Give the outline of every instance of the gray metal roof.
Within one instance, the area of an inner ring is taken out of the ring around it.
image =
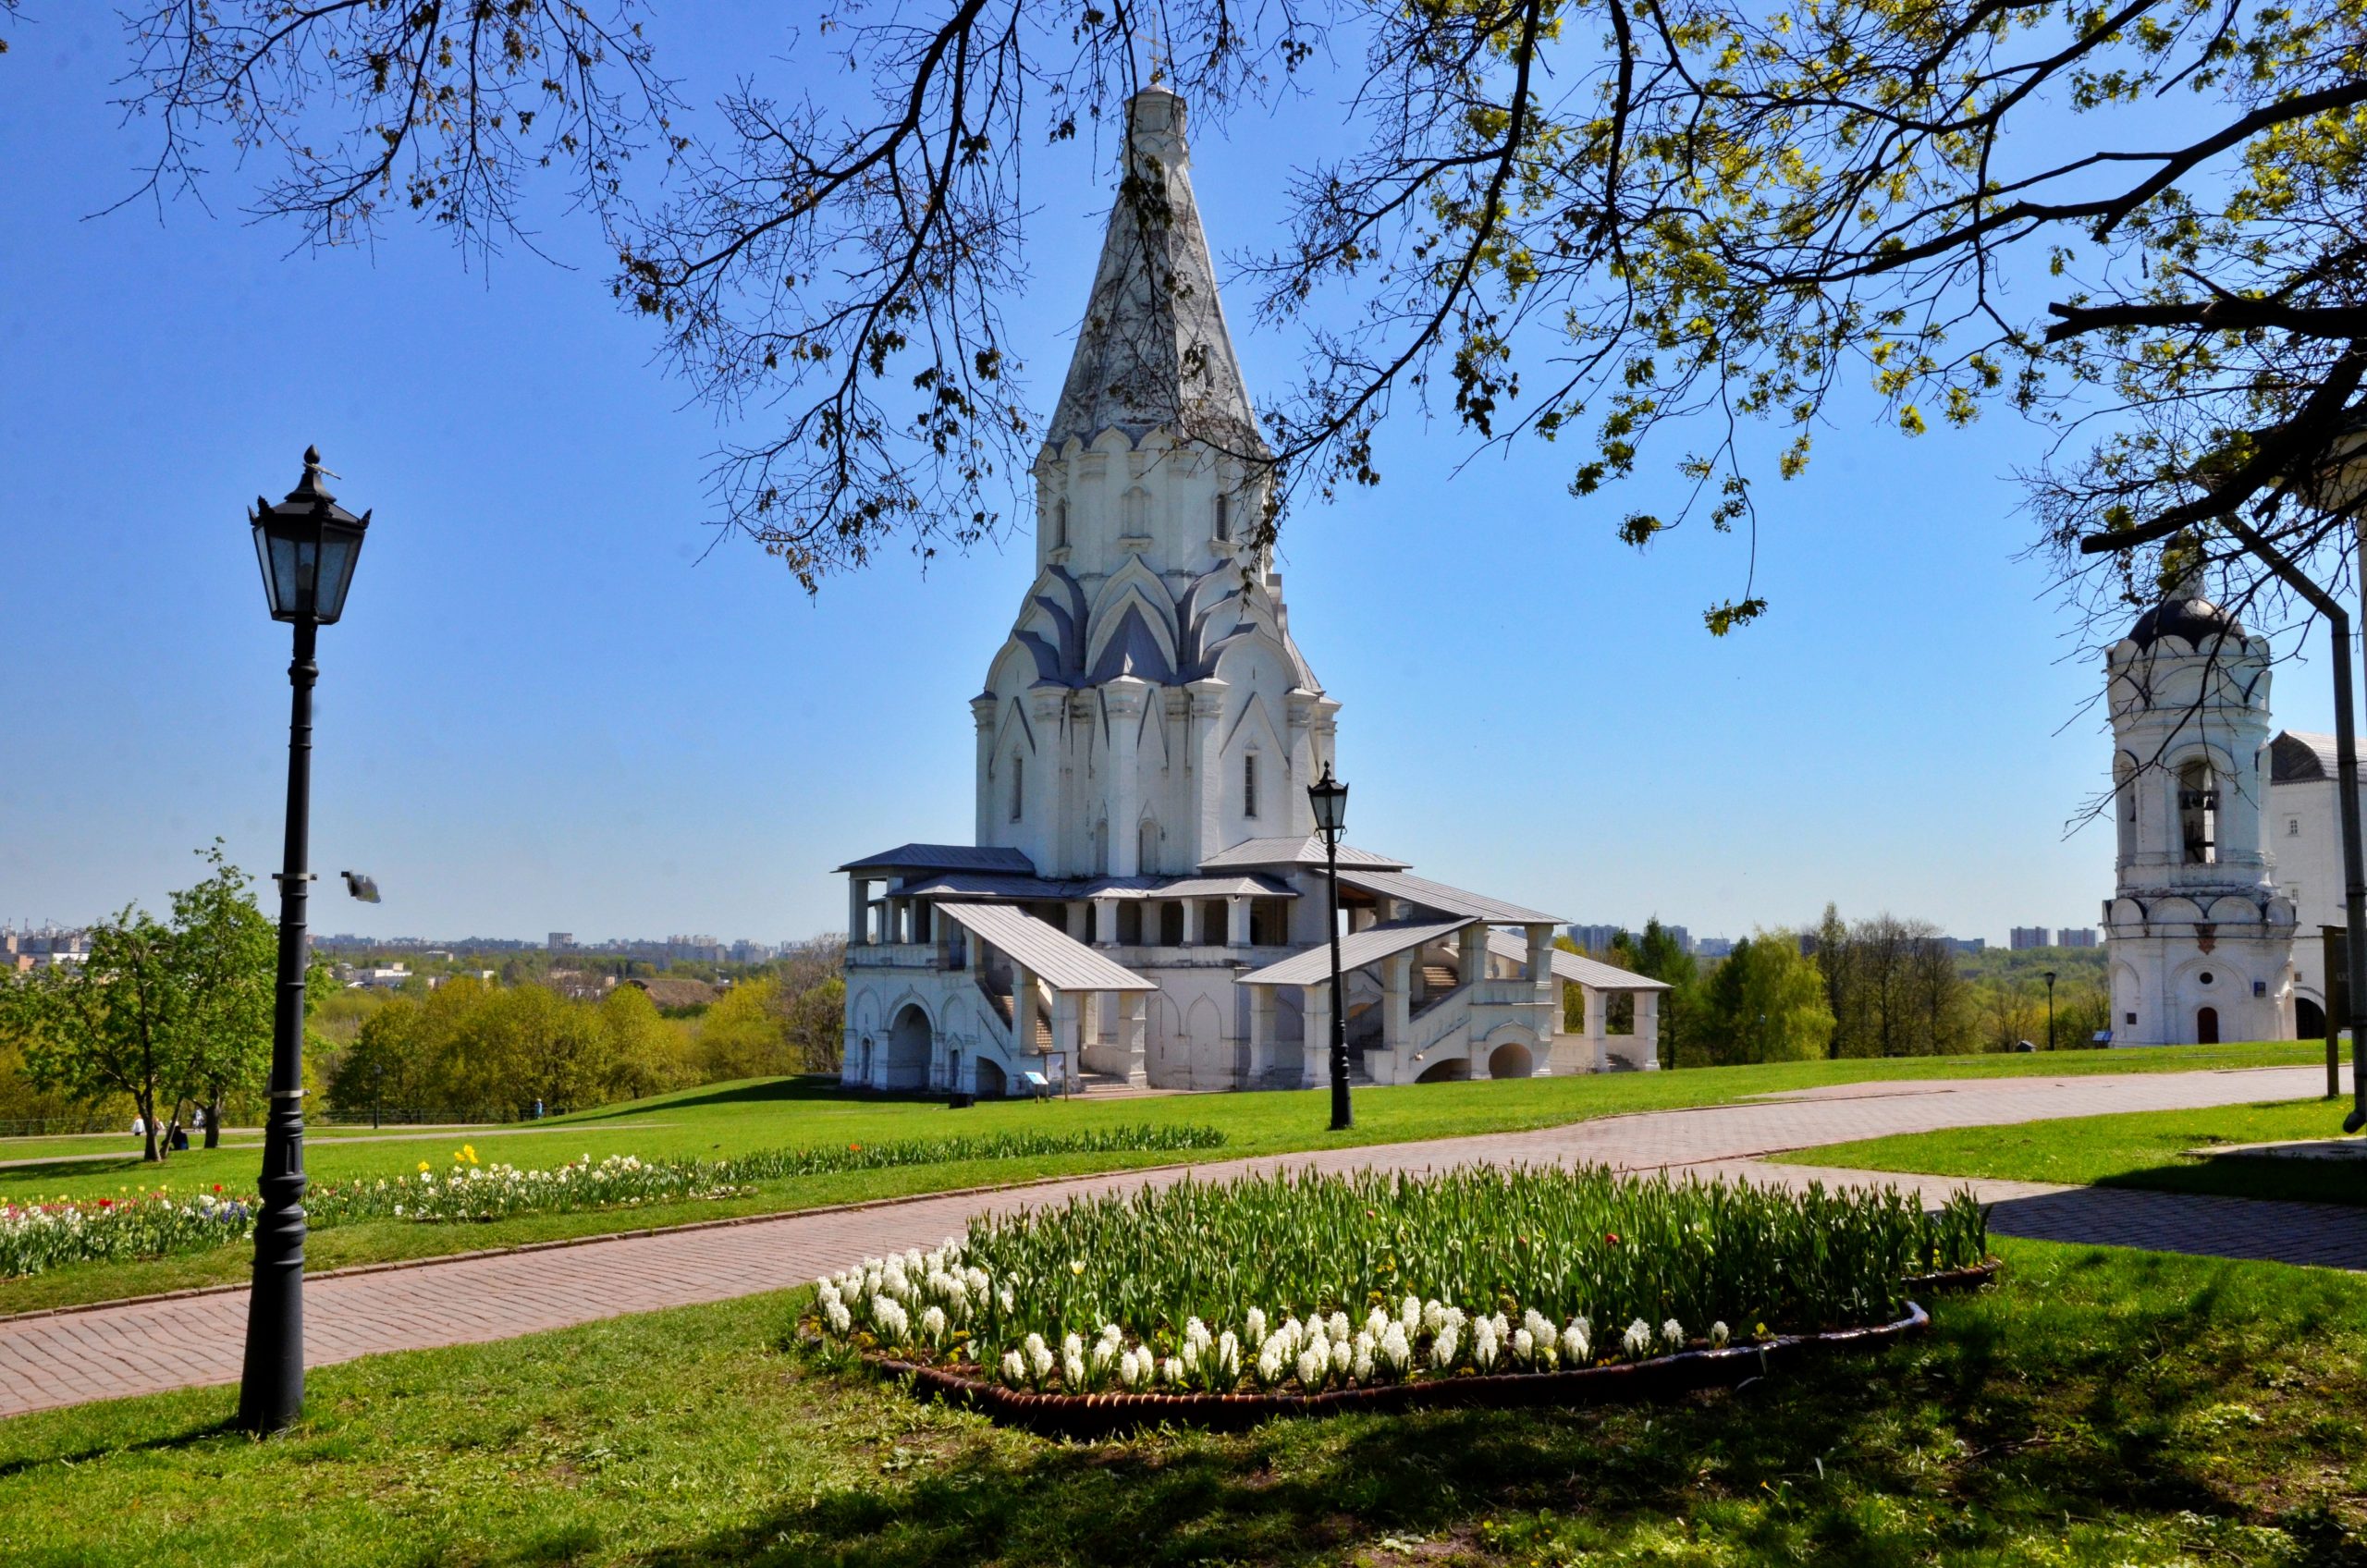
[[[2336,736],[2287,730],[2277,733],[2271,744],[2271,783],[2282,783],[2329,780],[2338,778],[2338,763]]]
[[[1036,918],[1008,905],[941,902],[936,908],[1035,974],[1055,991],[1128,992],[1158,990],[1158,986]]]
[[[1558,925],[1563,918],[1400,873],[1349,870],[1343,863],[1341,877],[1343,885],[1401,900],[1428,909],[1503,924]]]
[[[1470,919],[1431,923],[1392,923],[1371,926],[1341,938],[1341,965],[1343,973],[1443,937],[1476,923]],[[1240,977],[1240,983],[1257,985],[1310,985],[1328,980],[1331,973],[1330,945],[1321,944]]]
[[[1612,992],[1664,991],[1674,989],[1669,984],[1557,948],[1552,949],[1551,967],[1555,978],[1576,983],[1593,990]],[[1490,932],[1488,944],[1491,954],[1527,963],[1527,942],[1507,933]]]
[[[1297,898],[1297,890],[1274,877],[1244,874],[1231,876],[1140,877],[1056,880],[1037,877],[971,873],[944,873],[908,881],[895,890],[897,895],[998,900],[1131,900],[1245,897]]]
[[[1250,897],[1298,898],[1298,891],[1276,877],[1256,875],[1186,877],[1164,883],[1146,896],[1177,899],[1197,898]]]
[[[1248,839],[1202,860],[1202,871],[1276,865],[1321,865],[1327,863],[1325,849],[1319,835],[1310,834],[1303,838],[1278,837]],[[1343,844],[1337,854],[1341,864],[1402,871],[1410,864]]]
[[[1033,876],[1036,868],[1024,852],[1014,848],[910,843],[853,861],[836,868],[840,872],[875,869],[881,870],[994,871]]]
[[[1072,884],[1029,876],[975,873],[943,873],[908,881],[896,889],[896,895],[997,900],[1063,900],[1074,896]]]

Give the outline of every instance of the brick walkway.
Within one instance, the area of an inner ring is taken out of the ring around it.
[[[2336,1207],[1833,1170],[1762,1163],[1768,1154],[1865,1137],[2125,1111],[2175,1109],[2308,1096],[2323,1092],[2322,1070],[2295,1068],[2228,1072],[1866,1084],[1695,1109],[1616,1117],[1530,1132],[1220,1162],[1193,1169],[1203,1179],[1271,1169],[1433,1169],[1477,1162],[1598,1162],[1632,1170],[1686,1167],[1760,1181],[1892,1183],[1936,1194],[1968,1184],[1997,1207],[1993,1223],[2000,1233],[2367,1269],[2367,1211]],[[1000,1194],[941,1196],[859,1210],[790,1215],[742,1226],[676,1232],[319,1280],[307,1286],[306,1360],[316,1366],[381,1352],[494,1341],[580,1322],[794,1286],[865,1255],[934,1243],[963,1229],[972,1216],[1180,1179],[1171,1171],[1114,1173]],[[246,1297],[239,1292],[0,1322],[0,1416],[92,1400],[236,1380],[242,1351]]]

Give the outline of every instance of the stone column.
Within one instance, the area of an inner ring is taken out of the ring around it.
[[[1214,677],[1189,682],[1190,709],[1186,759],[1192,773],[1191,789],[1194,809],[1185,829],[1193,836],[1188,848],[1194,867],[1224,848],[1221,817],[1225,783],[1222,757],[1224,701],[1231,685]]]
[[[1187,948],[1203,945],[1202,918],[1204,900],[1194,898],[1183,900],[1184,908],[1182,928],[1183,942]]]
[[[1033,842],[1039,874],[1048,876],[1068,876],[1081,869],[1070,860],[1076,851],[1064,836],[1069,819],[1069,798],[1072,783],[1066,759],[1063,721],[1071,693],[1064,688],[1045,688],[1029,692],[1029,710],[1036,750],[1025,784],[1026,842]]]
[[[1288,760],[1285,778],[1273,782],[1281,786],[1284,798],[1278,816],[1287,836],[1295,837],[1314,832],[1312,806],[1306,793],[1306,786],[1318,777],[1319,766],[1315,759],[1311,730],[1321,699],[1313,692],[1295,690],[1288,693],[1286,701],[1288,732],[1285,739]]]
[[[971,703],[975,730],[975,842],[982,846],[999,841],[994,837],[994,771],[995,721],[999,704],[990,692],[974,698]]]
[[[1302,1011],[1303,1023],[1302,1064],[1299,1084],[1301,1088],[1319,1087],[1330,1083],[1331,990],[1328,974],[1322,981],[1302,987]]]
[[[1012,1038],[1014,1053],[1031,1053],[1037,1050],[1036,1023],[1039,1013],[1034,974],[1014,961],[1012,992]]]
[[[1246,1087],[1259,1086],[1271,1068],[1275,1052],[1278,1011],[1275,988],[1269,985],[1250,986],[1249,1080]]]
[[[1147,1084],[1147,1004],[1148,992],[1118,993],[1124,1019],[1120,1044],[1124,1053],[1122,1072],[1129,1085],[1142,1086]]]
[[[1658,1016],[1661,995],[1658,991],[1639,991],[1635,997],[1635,1037],[1637,1041],[1637,1066],[1647,1071],[1658,1070]]]
[[[1602,992],[1588,986],[1582,986],[1586,1035],[1593,1071],[1599,1072],[1607,1069],[1607,999]]]
[[[1089,901],[1093,915],[1093,945],[1112,946],[1118,942],[1117,915],[1117,900],[1110,899],[1097,899]]]
[[[1064,901],[1065,933],[1074,940],[1089,944],[1092,940],[1093,906],[1085,900],[1072,900]]]
[[[1527,951],[1524,977],[1542,989],[1551,981],[1551,956],[1552,949],[1552,927],[1549,925],[1532,925],[1526,927]]]
[[[1381,1040],[1393,1066],[1402,1065],[1410,1035],[1410,1007],[1412,952],[1400,952],[1382,961]]]
[[[1107,784],[1110,807],[1110,874],[1114,876],[1132,876],[1139,874],[1138,849],[1140,808],[1138,736],[1140,720],[1152,688],[1149,683],[1133,676],[1119,676],[1104,686],[1110,719],[1110,765],[1111,776]]]
[[[868,906],[869,880],[859,875],[851,875],[849,880],[849,927],[848,943],[851,948],[868,945]]]
[[[1052,1030],[1052,1051],[1065,1055],[1069,1070],[1073,1072],[1079,1064],[1081,1046],[1079,993],[1062,990],[1053,994]],[[1045,1058],[1037,1057],[1036,1063],[1038,1071],[1049,1071],[1049,1063]]]
[[[1245,895],[1233,895],[1228,897],[1228,922],[1227,941],[1229,946],[1237,949],[1249,947],[1251,939],[1251,899]]]
[[[1460,977],[1464,985],[1468,986],[1485,978],[1488,952],[1486,925],[1475,925],[1462,928],[1457,934]]]

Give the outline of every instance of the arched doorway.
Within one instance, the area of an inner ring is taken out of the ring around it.
[[[1007,1075],[999,1063],[981,1056],[975,1060],[974,1071],[975,1081],[974,1092],[981,1098],[1003,1097],[1008,1094]]]
[[[2326,1035],[2326,1020],[2324,1009],[2318,1002],[2305,997],[2296,998],[2296,1037],[2300,1039],[2324,1039]]]
[[[2215,1007],[2205,1006],[2199,1009],[2196,1015],[2196,1042],[2201,1044],[2216,1044],[2220,1042],[2219,1019]]]
[[[1470,1076],[1470,1063],[1467,1058],[1455,1057],[1434,1063],[1419,1075],[1417,1082],[1422,1084],[1467,1081]]]
[[[1534,1054],[1527,1043],[1517,1040],[1509,1040],[1494,1047],[1488,1059],[1488,1070],[1490,1077],[1496,1079],[1526,1078],[1534,1074]]]
[[[881,1086],[889,1089],[917,1089],[926,1087],[933,1047],[933,1030],[926,1014],[917,1004],[908,1004],[896,1015],[889,1034]]]

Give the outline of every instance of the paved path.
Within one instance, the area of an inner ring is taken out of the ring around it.
[[[1594,1161],[1631,1170],[1686,1168],[1788,1184],[1813,1179],[1895,1184],[1936,1194],[1968,1185],[1997,1206],[1993,1223],[2001,1233],[2367,1268],[2367,1209],[1835,1170],[1762,1163],[1767,1154],[1873,1136],[2124,1111],[2174,1109],[2311,1096],[2323,1091],[2319,1068],[2219,1072],[1887,1083],[1841,1086],[1726,1106],[1614,1117],[1530,1132],[1219,1162],[1192,1168],[1200,1179],[1272,1169],[1434,1169],[1471,1163]],[[739,1226],[681,1231],[313,1280],[307,1288],[306,1360],[316,1366],[381,1352],[494,1341],[591,1320],[794,1286],[868,1254],[938,1242],[975,1216],[1055,1201],[1074,1194],[1124,1192],[1180,1179],[1182,1171],[1118,1172],[995,1194],[937,1196],[865,1209],[791,1215]],[[235,1381],[240,1369],[246,1301],[243,1292],[227,1292],[0,1322],[0,1415],[160,1390]]]

